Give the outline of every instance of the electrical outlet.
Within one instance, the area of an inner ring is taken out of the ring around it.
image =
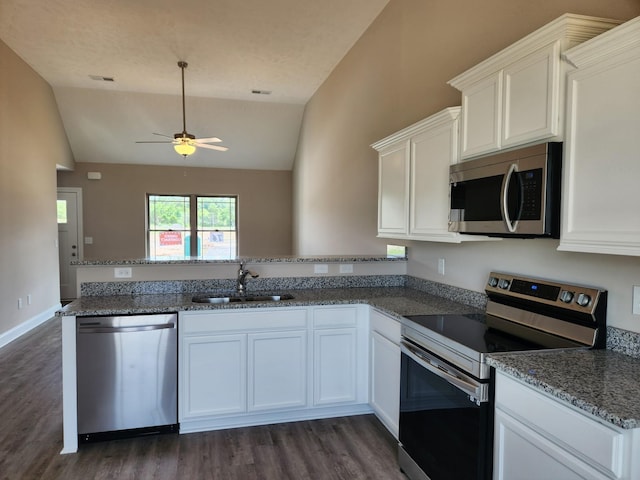
[[[114,268],[114,277],[117,278],[131,278],[132,276],[132,269],[129,267],[118,267]]]
[[[340,273],[353,273],[353,265],[351,264],[341,264],[339,268]]]
[[[636,315],[640,315],[640,286],[633,286],[632,303],[633,301],[632,312],[632,313]]]
[[[328,273],[328,265],[324,264],[318,264],[314,265],[314,273],[319,274],[324,274]]]
[[[438,272],[439,274],[444,276],[445,274],[445,260],[444,258],[440,258],[439,260],[438,258]]]

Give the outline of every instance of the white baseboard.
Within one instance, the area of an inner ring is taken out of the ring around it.
[[[55,312],[61,308],[61,304],[59,303],[20,324],[4,333],[0,334],[0,348],[2,348],[11,342],[17,339],[48,320],[54,316]]]
[[[232,416],[214,416],[197,420],[179,421],[179,430],[180,434],[201,432],[234,428],[282,423],[357,415],[373,413],[373,410],[369,404],[353,404],[345,406],[305,408],[298,410],[286,410],[256,414],[244,414]]]

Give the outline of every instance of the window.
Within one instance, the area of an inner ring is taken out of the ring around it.
[[[57,202],[57,223],[60,224],[64,224],[68,223],[67,218],[67,201],[58,199]]]
[[[232,259],[237,257],[237,197],[221,196],[175,195],[161,195],[147,194],[147,250],[149,258],[158,259],[178,259],[188,257],[207,259]]]

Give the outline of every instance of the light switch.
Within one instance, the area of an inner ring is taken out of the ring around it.
[[[92,245],[93,243],[93,237],[92,237],[86,236],[88,237],[84,237],[84,243],[87,245]]]
[[[640,286],[633,286],[633,290],[632,301],[633,302],[632,313],[636,315],[640,315]]]

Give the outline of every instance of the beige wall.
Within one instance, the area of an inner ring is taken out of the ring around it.
[[[0,40],[0,335],[50,311],[59,304],[59,289],[56,210],[56,164],[72,168],[73,159],[50,86]],[[23,308],[18,310],[18,297],[23,299]],[[32,303],[27,305],[27,295],[31,295]]]
[[[84,245],[84,259],[125,259],[145,257],[145,202],[147,193],[168,194],[238,195],[239,255],[262,256],[291,255],[291,214],[291,171],[268,171],[123,165],[91,163],[77,163],[74,172],[58,172],[58,187],[81,187],[83,192],[84,236],[93,237],[93,245]],[[87,171],[102,173],[102,180],[87,180]]]
[[[636,0],[558,0],[551,2],[532,2],[528,0],[391,0],[387,7],[318,90],[306,107],[294,170],[294,253],[302,255],[355,253],[380,255],[388,241],[376,238],[377,194],[377,156],[370,144],[446,107],[460,105],[460,93],[446,84],[449,79],[566,12],[627,20],[640,14],[640,3]],[[640,332],[640,317],[631,315],[631,287],[640,284],[640,258],[576,254],[556,252],[557,242],[546,240],[506,240],[487,244],[451,245],[423,242],[410,243],[409,274],[480,291],[491,268],[604,286],[610,290],[609,323]],[[437,275],[437,258],[446,258],[446,276]]]

